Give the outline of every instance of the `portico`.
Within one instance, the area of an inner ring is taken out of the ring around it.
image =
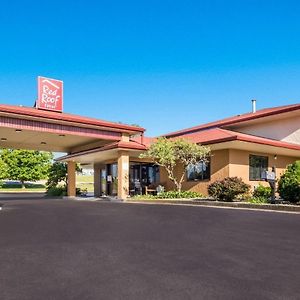
[[[133,161],[138,162],[142,162],[139,156],[142,152],[146,150],[146,146],[138,142],[127,139],[127,137],[123,137],[121,141],[108,144],[104,146],[67,155],[56,160],[60,161],[64,161],[70,164],[75,161],[83,165],[93,165],[94,171],[94,195],[98,197],[104,194],[115,196],[121,199],[125,199],[130,193],[130,184],[129,180],[130,174],[130,166]]]
[[[72,197],[76,195],[76,174],[75,176],[76,163],[84,163],[93,164],[96,171],[94,176],[101,176],[96,172],[101,169],[101,165],[108,160],[116,160],[119,167],[117,176],[119,180],[117,196],[123,199],[129,190],[128,184],[129,156],[134,155],[138,158],[139,152],[147,148],[142,144],[145,130],[141,127],[122,124],[58,112],[48,111],[27,107],[7,105],[0,105],[0,147],[5,148],[9,148],[61,152],[68,153],[59,160],[68,162],[68,196]],[[95,179],[95,191],[96,195],[100,195],[100,181]],[[131,137],[135,137],[134,141],[130,141]]]

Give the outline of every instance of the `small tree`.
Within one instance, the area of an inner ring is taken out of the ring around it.
[[[141,158],[149,158],[155,162],[156,164],[165,168],[167,172],[169,178],[175,185],[178,191],[181,191],[182,185],[186,171],[187,167],[190,165],[194,165],[200,162],[206,162],[210,154],[210,149],[207,147],[201,146],[183,139],[178,139],[172,140],[164,138],[159,138],[156,142],[151,145],[147,152],[140,155]],[[183,167],[183,171],[176,177],[175,168],[179,162]]]
[[[22,183],[22,188],[25,188],[24,181],[35,181],[47,178],[49,168],[53,157],[52,153],[48,152],[37,151],[29,150],[21,150],[3,149],[0,153],[1,159],[6,167],[7,175],[6,173],[8,179],[18,180]]]
[[[62,182],[64,183],[65,187],[67,187],[68,180],[67,167],[67,163],[65,162],[54,162],[49,169],[48,180],[46,184],[47,191],[48,190],[52,188],[57,187],[58,184]],[[77,172],[81,172],[81,170],[78,164],[76,166],[76,170]]]
[[[282,175],[278,183],[278,191],[281,197],[285,200],[289,201],[293,203],[297,203],[300,199],[300,161],[296,161],[295,163],[288,165],[286,172]]]

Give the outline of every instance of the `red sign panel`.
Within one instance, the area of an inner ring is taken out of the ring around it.
[[[53,111],[62,112],[63,108],[63,81],[47,78],[39,76],[38,79],[38,99],[36,103],[36,107],[39,109],[49,110]]]

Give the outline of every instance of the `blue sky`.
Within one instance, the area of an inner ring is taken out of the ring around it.
[[[200,1],[140,1],[7,1],[1,3],[0,18],[0,75],[1,103],[32,106],[36,98],[36,77],[40,75],[64,80],[64,111],[71,113],[131,124],[135,123],[147,128],[147,134],[153,136],[225,117],[251,111],[251,99],[257,99],[259,108],[300,102],[300,1]]]

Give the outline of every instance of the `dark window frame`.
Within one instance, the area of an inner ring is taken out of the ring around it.
[[[263,181],[262,176],[262,172],[268,170],[269,161],[269,157],[267,156],[251,154],[249,156],[249,181]]]
[[[201,174],[201,177],[191,176],[189,176],[190,169],[189,171],[187,167],[186,174],[186,178],[187,182],[193,182],[206,181],[210,181],[211,177],[211,161],[209,161],[205,164],[207,165],[207,170],[205,171],[201,170],[201,172],[197,172],[197,165],[194,165],[193,168],[193,172],[196,173]],[[200,162],[197,164],[204,164],[204,162]],[[195,178],[190,178],[190,177],[194,177]]]

